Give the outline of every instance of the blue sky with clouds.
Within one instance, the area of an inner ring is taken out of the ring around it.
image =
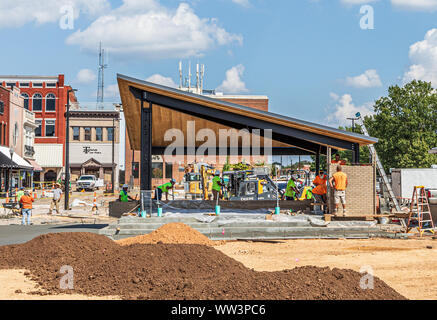
[[[118,102],[116,80],[116,72],[169,85],[178,84],[178,61],[182,59],[184,66],[190,61],[194,65],[198,62],[206,65],[205,88],[218,89],[226,93],[259,94],[270,96],[270,111],[306,120],[338,126],[345,123],[345,118],[358,111],[369,112],[373,101],[387,92],[388,86],[402,83],[414,78],[430,81],[437,87],[437,16],[437,0],[292,0],[195,0],[182,2],[174,0],[70,0],[66,1],[0,0],[0,25],[4,46],[0,53],[3,74],[66,74],[66,82],[79,89],[78,96],[82,105],[94,108],[96,99],[98,50],[99,40],[108,51],[109,65],[105,75],[106,102]],[[374,30],[360,29],[360,10],[363,5],[370,5],[374,13]],[[61,29],[60,24],[71,7],[75,18],[73,29]]]

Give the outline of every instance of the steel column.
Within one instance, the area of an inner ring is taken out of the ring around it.
[[[141,164],[140,168],[141,172],[140,174],[141,182],[141,190],[152,190],[152,105],[151,101],[147,107],[145,105],[146,100],[145,99],[146,94],[144,92],[141,101]]]

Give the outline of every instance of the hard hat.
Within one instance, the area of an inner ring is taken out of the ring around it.
[[[216,170],[215,173],[215,175],[220,175],[220,171],[218,170]]]
[[[124,184],[122,188],[125,189],[130,187],[126,184]]]
[[[170,182],[172,183],[176,183],[176,180],[175,179],[171,179]]]

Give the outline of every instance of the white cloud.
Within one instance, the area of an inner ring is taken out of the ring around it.
[[[244,7],[250,7],[250,3],[249,0],[231,0],[235,3]]]
[[[245,67],[241,64],[239,64],[226,71],[226,77],[224,81],[222,83],[216,90],[220,92],[229,93],[231,94],[248,92],[249,91],[246,87],[245,83],[241,80],[241,78],[244,72]]]
[[[152,82],[158,84],[169,87],[176,88],[179,86],[175,83],[171,77],[166,77],[159,74],[154,74],[146,79],[146,81]]]
[[[96,75],[92,70],[88,69],[83,69],[79,71],[76,77],[75,82],[82,84],[86,84],[91,83],[96,80]]]
[[[432,11],[437,10],[437,0],[391,0],[392,5],[403,9],[412,10],[427,10]]]
[[[432,29],[427,32],[423,41],[417,42],[410,46],[409,57],[412,64],[409,69],[404,75],[404,82],[408,82],[414,79],[427,81],[432,83],[434,87],[437,87],[437,29]]]
[[[373,104],[369,102],[364,104],[360,106],[356,106],[353,102],[351,94],[345,94],[340,97],[334,93],[330,95],[336,97],[336,101],[335,110],[331,112],[327,119],[329,124],[338,126],[339,125],[345,126],[346,125],[350,125],[350,120],[347,120],[347,118],[354,117],[357,112],[360,112],[362,116],[373,114]]]
[[[77,18],[83,13],[92,16],[107,11],[110,7],[109,0],[95,0],[91,1],[87,0],[46,0],[42,1],[28,0],[16,0],[12,1],[6,0],[0,0],[0,27],[19,27],[29,23],[41,24],[58,22],[65,13],[62,13],[60,9],[69,4],[73,9],[74,17]]]
[[[120,97],[119,92],[119,88],[118,84],[111,84],[113,85],[106,86],[104,92],[104,97],[106,101],[106,98],[118,98]]]
[[[85,51],[95,52],[99,41],[103,42],[104,47],[113,55],[122,56],[131,56],[149,58],[184,58],[192,56],[200,56],[206,51],[217,46],[229,45],[233,43],[242,44],[242,36],[230,33],[218,25],[218,20],[211,18],[199,18],[187,3],[182,3],[175,9],[169,9],[161,5],[155,0],[142,1],[138,0],[124,0],[123,5],[107,14],[101,16],[96,20],[85,30],[79,30],[66,39],[67,44],[78,45]]]
[[[354,5],[365,4],[378,1],[380,0],[341,0],[341,3],[350,5]]]
[[[374,69],[371,69],[367,70],[362,74],[355,77],[347,77],[346,81],[346,85],[358,88],[364,88],[381,87],[382,83],[378,74],[376,70]]]

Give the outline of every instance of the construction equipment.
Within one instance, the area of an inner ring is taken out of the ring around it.
[[[420,234],[421,237],[425,231],[429,231],[434,234],[434,224],[432,218],[428,200],[428,197],[424,186],[414,186],[412,198],[406,232],[408,233],[412,228],[416,227]]]
[[[371,154],[374,158],[378,171],[382,179],[386,192],[382,194],[384,194],[384,198],[389,202],[391,202],[397,212],[401,212],[401,209],[397,199],[393,191],[390,183],[381,162],[380,161],[377,153],[375,148],[373,144],[368,145]],[[364,135],[369,136],[368,132],[365,126],[360,113],[357,113],[356,116],[363,131]],[[404,220],[400,218],[400,222],[403,227],[406,228],[406,224]]]
[[[191,171],[186,172],[184,177],[185,183],[184,182],[185,196],[186,200],[190,195],[193,200],[199,198],[204,199],[208,199],[211,193],[212,188],[212,184],[209,178],[214,175],[214,168],[208,164],[200,163],[194,163],[189,166]],[[203,187],[206,186],[206,188]]]
[[[269,168],[254,168],[253,170],[231,171],[223,172],[223,181],[225,185],[224,190],[224,199],[233,201],[234,200],[246,201],[247,200],[277,200],[277,193],[281,198],[283,195],[283,191],[278,189],[276,184],[271,179],[268,173],[265,169]]]

